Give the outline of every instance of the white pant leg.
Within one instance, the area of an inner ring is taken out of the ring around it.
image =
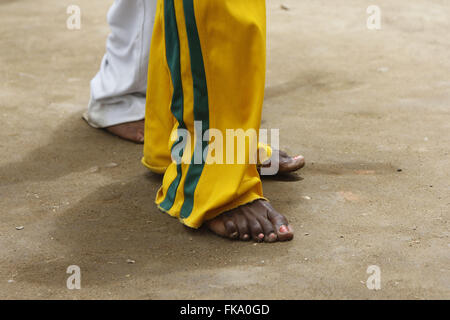
[[[108,20],[111,30],[107,40],[106,53],[102,61],[100,70],[91,82],[91,99],[87,111],[83,116],[92,127],[102,128],[122,123],[136,121],[144,119],[147,82],[147,75],[150,46],[156,8],[156,0],[116,0],[108,12]]]

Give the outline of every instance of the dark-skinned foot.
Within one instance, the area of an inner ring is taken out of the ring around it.
[[[130,122],[117,125],[104,128],[105,130],[123,139],[131,141],[137,143],[142,144],[144,141],[145,120],[139,120],[141,121]]]
[[[279,169],[278,173],[282,174],[296,171],[304,167],[305,165],[305,159],[304,157],[300,155],[293,157],[289,156],[286,152],[280,150],[278,153],[279,157],[277,159],[275,156],[275,151],[272,156],[269,160],[268,160],[262,163],[262,167],[270,167],[272,162],[274,161],[278,161]]]
[[[257,201],[237,208],[228,212],[222,214],[210,221],[206,223],[207,227],[213,232],[220,236],[235,240],[247,241],[252,240],[258,242],[266,242],[270,243],[278,241],[288,241],[293,239],[293,230],[284,216],[276,211],[267,201],[261,200]]]

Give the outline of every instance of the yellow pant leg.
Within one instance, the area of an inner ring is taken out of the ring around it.
[[[265,72],[265,0],[159,0],[150,58],[146,129],[143,163],[155,171],[169,163],[171,150],[179,145],[181,128],[194,133],[194,120],[201,123],[191,147],[184,150],[184,158],[193,159],[194,154],[208,154],[211,143],[201,140],[202,136],[208,137],[209,129],[218,129],[225,139],[227,129],[259,130],[264,92]],[[245,149],[246,162],[242,164],[211,164],[207,162],[179,164],[172,161],[165,172],[162,186],[157,195],[156,202],[161,209],[178,218],[186,225],[197,228],[206,220],[211,219],[224,212],[263,197],[261,182],[255,164],[248,163],[250,150]]]
[[[175,118],[171,112],[171,106],[173,91],[173,85],[167,61],[166,55],[165,36],[163,4],[161,0],[157,6],[156,17],[154,27],[154,33],[152,37],[151,50],[150,54],[152,63],[149,64],[148,88],[145,120],[144,156],[141,162],[151,170],[161,174],[165,173],[168,166],[171,162],[170,147],[170,136],[177,124]]]

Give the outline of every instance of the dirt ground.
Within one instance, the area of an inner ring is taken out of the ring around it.
[[[312,298],[363,299],[400,298],[413,299],[450,298],[450,250],[449,227],[450,195],[450,6],[446,0],[378,0],[368,1],[346,0],[271,0],[268,5],[269,21],[268,75],[263,128],[281,128],[281,146],[293,154],[302,152],[309,163],[293,181],[264,180],[265,194],[291,221],[296,231],[296,238],[290,243],[260,244],[233,242],[216,237],[205,230],[193,232],[157,210],[153,202],[161,178],[148,172],[140,163],[142,147],[113,137],[90,127],[80,119],[89,99],[89,81],[96,74],[104,51],[107,33],[106,12],[112,1],[66,0],[0,0],[0,298],[123,299],[199,298],[204,299],[307,299]],[[66,7],[71,4],[80,5],[82,12],[82,30],[71,31],[66,28]],[[366,28],[367,6],[377,4],[382,11],[382,30],[372,31]],[[81,290],[68,290],[66,268],[77,264],[82,272]],[[366,286],[369,265],[379,266],[381,273],[381,291],[369,290]]]

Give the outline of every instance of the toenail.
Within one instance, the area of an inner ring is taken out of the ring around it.
[[[238,233],[236,232],[233,233],[229,236],[232,238],[236,238],[238,235]]]
[[[280,232],[283,233],[287,233],[288,232],[288,228],[284,225],[282,225],[279,229]]]
[[[243,237],[244,241],[245,240],[249,239],[249,235],[248,234],[244,234]]]
[[[264,235],[265,234],[261,233],[257,236],[261,239],[264,239]]]

